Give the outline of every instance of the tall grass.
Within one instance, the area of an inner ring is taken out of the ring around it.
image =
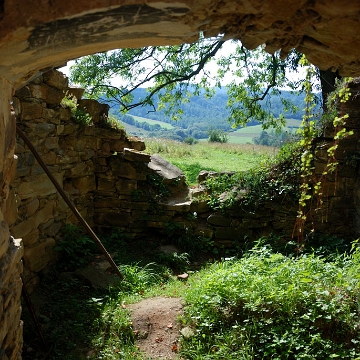
[[[303,255],[297,258],[277,253],[270,247],[268,239],[263,238],[240,259],[217,262],[191,274],[187,283],[176,281],[164,268],[151,264],[143,267],[138,264],[120,266],[126,280],[107,291],[91,289],[77,279],[55,282],[53,277],[44,289],[49,293],[50,308],[47,302],[41,312],[45,337],[51,346],[50,353],[52,359],[72,360],[87,359],[148,359],[136,346],[131,320],[126,305],[148,297],[161,296],[183,296],[185,303],[185,316],[180,320],[183,326],[188,328],[187,335],[182,337],[179,358],[188,360],[203,359],[331,359],[331,358],[360,360],[360,248],[355,244],[351,253],[334,255],[327,259],[324,253]]]
[[[190,283],[185,298],[187,303],[186,314],[187,324],[194,329],[194,336],[183,341],[182,354],[185,359],[328,359],[332,358],[349,359],[360,359],[360,285],[359,281],[360,253],[359,248],[351,255],[338,256],[335,262],[327,262],[323,257],[305,256],[296,259],[272,252],[266,245],[254,250],[241,260],[217,263],[199,273]]]
[[[163,157],[170,162],[183,170],[190,185],[196,183],[196,177],[201,170],[216,171],[216,172],[229,171],[239,172],[240,171],[246,171],[260,162],[265,160],[275,155],[277,151],[275,148],[248,144],[241,145],[237,144],[226,144],[202,142],[192,145],[166,139],[160,139],[150,138],[145,140],[146,148],[146,152],[152,154],[156,153]]]

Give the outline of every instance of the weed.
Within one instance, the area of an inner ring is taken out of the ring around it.
[[[89,113],[88,113],[84,110],[78,108],[77,98],[73,95],[66,93],[65,97],[61,100],[61,104],[62,106],[70,109],[72,117],[73,117],[74,121],[83,126],[87,126],[91,125],[92,121],[92,118]]]
[[[354,359],[360,350],[358,339],[360,335],[358,310],[360,294],[359,278],[352,275],[359,269],[360,253],[358,248],[350,255],[338,256],[336,261],[328,262],[314,255],[302,256],[296,260],[274,252],[267,246],[257,246],[240,260],[217,263],[200,272],[194,279],[190,279],[190,286],[185,296],[187,302],[190,306],[186,307],[186,322],[196,330],[194,337],[183,341],[182,352],[183,357],[191,359],[200,358],[198,354],[203,354],[205,359],[234,358],[321,359],[336,357]]]
[[[224,211],[235,207],[233,206],[246,207],[250,211],[254,211],[258,206],[266,201],[277,199],[281,199],[295,203],[299,197],[299,187],[298,178],[300,171],[300,165],[301,147],[296,143],[294,144],[288,144],[284,146],[274,160],[270,161],[269,159],[260,163],[255,167],[245,172],[239,172],[230,176],[226,174],[207,178],[204,184],[207,190],[208,202],[211,208]]]
[[[124,127],[117,118],[111,115],[109,116],[107,116],[104,114],[101,119],[99,123],[99,127],[112,130],[124,130]]]
[[[67,224],[63,230],[63,235],[61,239],[55,247],[55,251],[56,250],[62,253],[62,263],[71,269],[75,269],[82,266],[86,264],[89,256],[95,252],[96,247],[92,239],[85,235],[82,229],[74,225]]]
[[[187,253],[181,253],[179,254],[176,252],[169,254],[161,252],[156,254],[155,259],[156,262],[165,266],[171,269],[176,273],[178,273],[185,272],[188,268],[190,264],[189,258],[189,254]]]

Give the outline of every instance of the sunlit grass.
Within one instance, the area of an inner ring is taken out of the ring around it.
[[[276,154],[277,149],[272,147],[248,144],[234,144],[228,143],[222,144],[218,143],[200,142],[194,145],[190,145],[167,139],[160,139],[151,138],[145,139],[146,151],[150,154],[156,153],[183,170],[189,183],[194,185],[198,173],[202,170],[214,171],[218,172],[227,171],[236,172],[248,170],[261,162]]]

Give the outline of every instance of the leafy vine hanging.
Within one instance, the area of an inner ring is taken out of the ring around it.
[[[331,106],[333,109],[333,119],[332,124],[335,130],[335,133],[332,144],[327,150],[327,157],[328,161],[321,174],[317,176],[315,172],[314,161],[316,148],[314,145],[314,139],[318,136],[318,132],[313,111],[315,106],[315,102],[311,80],[314,76],[316,71],[315,67],[308,62],[304,55],[301,60],[301,64],[307,68],[305,87],[305,112],[299,132],[301,136],[301,145],[304,150],[301,159],[301,179],[299,205],[296,223],[295,224],[293,235],[297,237],[298,243],[297,251],[300,252],[305,245],[307,237],[314,232],[314,228],[312,215],[314,199],[316,199],[316,210],[323,210],[324,197],[330,194],[324,194],[324,187],[328,174],[335,173],[335,192],[336,190],[336,172],[338,164],[336,157],[336,151],[341,140],[353,134],[353,131],[345,129],[346,120],[349,116],[345,111],[344,104],[349,100],[351,93],[348,84],[352,79],[347,77],[330,98]],[[312,227],[309,234],[305,234],[305,223],[310,220]],[[335,112],[336,108],[340,103],[340,113]]]

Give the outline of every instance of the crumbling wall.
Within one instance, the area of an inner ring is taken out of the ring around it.
[[[190,191],[185,185],[183,172],[156,155],[151,156],[141,152],[145,146],[139,139],[128,137],[122,129],[113,129],[106,126],[107,106],[92,100],[81,99],[82,89],[68,89],[67,78],[59,72],[53,70],[38,77],[25,87],[17,91],[14,103],[19,125],[37,148],[46,164],[88,222],[100,232],[115,228],[120,229],[134,239],[159,233],[165,234],[171,226],[180,231],[186,231],[195,238],[204,237],[219,247],[231,247],[267,234],[276,233],[289,238],[293,235],[298,206],[287,197],[265,203],[255,211],[246,208],[229,211],[225,214],[211,210],[205,202],[193,197]],[[59,195],[22,140],[18,139],[16,152],[18,157],[17,175],[11,189],[16,200],[10,203],[7,220],[11,227],[11,234],[24,240],[24,277],[30,290],[38,280],[37,273],[57,258],[53,248],[61,236],[61,228],[67,223],[77,223],[76,219]],[[356,210],[353,196],[356,183],[356,164],[348,161],[350,151],[356,151],[359,135],[356,128],[357,112],[352,109],[349,124],[356,134],[341,142],[336,155],[339,161],[338,171],[324,180],[324,204],[320,207],[314,202],[312,214],[309,218],[309,226],[320,232],[352,238],[357,232],[352,225]],[[77,96],[79,105],[92,116],[94,123],[90,126],[79,125],[74,120],[69,109],[59,104],[67,91]],[[316,173],[320,174],[328,161],[326,149],[331,145],[331,133],[326,142],[322,142],[318,149],[315,165]]]
[[[10,99],[6,98],[3,107],[4,112],[0,111],[0,359],[11,360],[21,358],[22,342],[22,323],[20,319],[21,311],[20,300],[22,285],[21,281],[23,248],[21,243],[21,239],[15,239],[10,235],[8,223],[14,219],[9,209],[13,201],[10,187],[10,183],[15,175],[16,167],[16,156],[14,156],[15,142],[15,128],[16,124],[14,111],[10,117],[5,117],[4,114],[10,114]],[[0,89],[2,96],[6,96],[6,88],[0,79]]]
[[[78,99],[79,106],[91,114],[94,123],[90,127],[75,123],[70,110],[62,105],[61,101],[68,91],[80,97],[82,92],[77,89],[68,89],[68,79],[61,73],[54,70],[39,76],[26,86],[17,91],[13,100],[19,126],[35,147],[58,182],[68,194],[83,217],[93,226],[94,212],[93,202],[96,190],[102,187],[102,181],[96,178],[97,172],[102,173],[103,159],[127,147],[143,149],[144,145],[140,140],[128,138],[123,130],[108,130],[100,127],[102,118],[107,115],[108,107],[95,101]],[[14,201],[9,204],[8,221],[11,226],[11,234],[24,240],[24,279],[30,291],[38,280],[37,274],[56,258],[54,247],[61,234],[61,228],[67,223],[77,223],[76,219],[30,151],[22,139],[18,138],[16,149],[18,160],[16,175],[11,187]]]

